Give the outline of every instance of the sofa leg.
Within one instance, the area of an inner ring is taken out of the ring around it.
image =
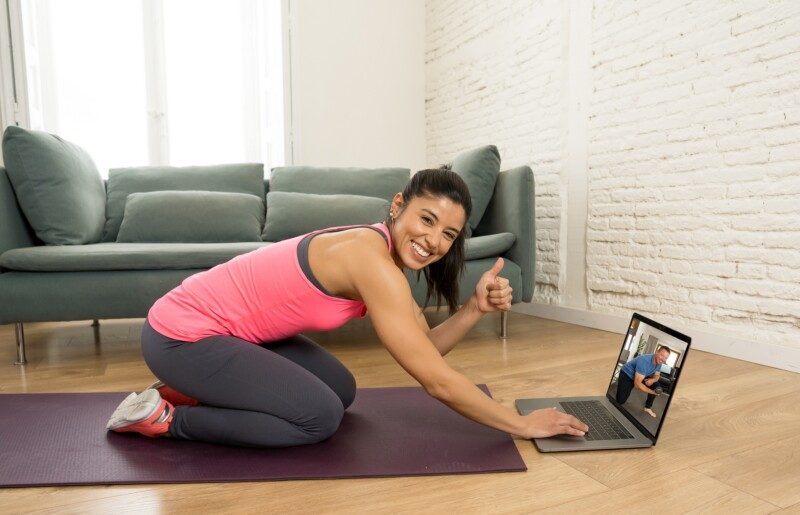
[[[25,351],[25,343],[24,338],[23,323],[15,323],[15,331],[17,347],[17,360],[14,365],[24,365],[27,363]]]
[[[94,341],[96,347],[99,347],[100,343],[100,326],[99,322],[96,318],[91,325]]]
[[[500,320],[501,324],[500,333],[500,338],[505,340],[508,336],[507,331],[507,326],[508,312],[504,311],[501,311],[501,315]]]

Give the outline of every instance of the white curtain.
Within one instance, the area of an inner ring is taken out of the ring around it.
[[[30,128],[55,133],[86,148],[105,177],[108,168],[145,165],[195,165],[240,162],[263,162],[266,169],[284,163],[283,57],[280,0],[31,0],[23,0],[22,13]]]

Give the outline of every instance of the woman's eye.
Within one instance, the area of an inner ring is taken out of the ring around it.
[[[432,219],[428,217],[423,216],[422,219],[426,224],[432,224]]]
[[[452,233],[445,233],[446,237],[451,241],[456,239],[456,235],[455,235]]]

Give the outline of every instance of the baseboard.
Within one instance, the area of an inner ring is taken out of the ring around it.
[[[800,349],[792,348],[761,342],[752,341],[712,332],[708,329],[699,329],[664,318],[658,318],[662,323],[692,337],[692,348],[792,372],[800,373]],[[598,313],[585,310],[547,304],[528,303],[514,305],[513,311],[544,318],[622,334],[626,331],[630,319],[616,315]]]

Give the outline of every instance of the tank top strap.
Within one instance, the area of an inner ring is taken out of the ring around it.
[[[336,232],[358,228],[369,228],[379,233],[387,243],[390,253],[393,248],[391,236],[387,226],[382,222],[372,224],[361,224],[342,226],[338,226],[321,229],[311,232],[302,237],[300,244],[306,246],[308,245],[308,240],[319,234],[322,234]]]
[[[393,249],[393,245],[392,242],[391,235],[387,226],[383,222],[379,222],[368,227],[376,228],[384,237],[387,243],[390,253]]]
[[[391,237],[387,227],[382,223],[368,225],[362,225],[342,226],[323,229],[316,231],[310,233],[301,238],[297,245],[297,258],[302,271],[305,275],[314,285],[314,286],[327,295],[332,297],[343,298],[332,294],[322,285],[313,273],[309,264],[308,249],[312,238],[319,234],[329,233],[347,230],[357,228],[369,228],[374,230],[380,234],[386,241],[391,253],[392,247]]]

